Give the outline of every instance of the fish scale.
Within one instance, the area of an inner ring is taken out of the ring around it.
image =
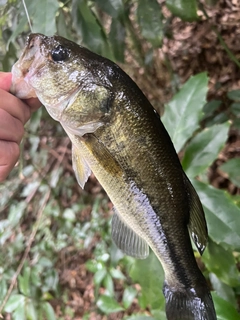
[[[170,138],[158,115],[136,84],[114,63],[68,40],[58,36],[49,37],[39,34],[33,34],[28,37],[23,54],[13,67],[13,80],[12,93],[21,98],[38,97],[52,117],[61,123],[73,143],[73,167],[79,184],[82,188],[92,171],[107,193],[114,206],[114,212],[112,220],[112,236],[115,243],[123,252],[137,258],[144,259],[149,255],[149,245],[162,264],[165,274],[165,281],[163,285],[163,291],[166,301],[166,313],[168,320],[217,320],[210,292],[205,279],[198,267],[192,250],[189,231],[200,253],[204,251],[207,241],[207,228],[203,210],[197,194],[182,168]]]

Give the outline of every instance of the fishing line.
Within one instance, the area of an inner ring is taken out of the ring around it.
[[[25,0],[22,0],[22,1],[25,11],[29,25],[31,32],[33,32],[32,26],[28,12],[26,5]]]

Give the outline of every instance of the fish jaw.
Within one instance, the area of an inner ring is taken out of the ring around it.
[[[29,37],[26,44],[26,47],[19,59],[12,67],[12,85],[10,91],[16,96],[21,99],[26,99],[34,97],[34,99],[37,95],[35,89],[31,84],[31,79],[40,67],[44,62],[44,57],[41,53],[39,49],[41,41],[39,37],[37,37],[33,40]]]

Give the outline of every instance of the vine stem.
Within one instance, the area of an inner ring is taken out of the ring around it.
[[[25,260],[26,260],[29,253],[37,232],[41,221],[42,215],[49,199],[51,192],[50,188],[45,195],[45,197],[42,205],[38,211],[36,219],[35,227],[33,229],[28,240],[28,243],[24,253],[22,257],[18,267],[13,277],[12,278],[11,283],[4,299],[1,305],[0,306],[0,318],[2,318],[3,320],[2,312],[7,302],[16,283],[18,277],[23,267]]]

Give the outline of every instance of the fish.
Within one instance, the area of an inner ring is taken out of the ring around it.
[[[191,244],[190,234],[200,254],[202,254],[207,244],[208,234],[204,212],[199,198],[189,179],[184,172],[172,142],[158,114],[134,81],[115,63],[77,44],[57,35],[47,36],[35,33],[28,36],[23,53],[12,69],[13,78],[11,92],[16,96],[22,99],[37,97],[45,107],[52,118],[59,121],[72,142],[72,164],[79,185],[83,188],[92,171],[113,203],[114,211],[111,224],[111,233],[113,241],[124,253],[138,259],[145,259],[149,254],[149,246],[163,266],[165,277],[163,288],[167,320],[217,320],[212,297],[205,278],[198,267]]]

